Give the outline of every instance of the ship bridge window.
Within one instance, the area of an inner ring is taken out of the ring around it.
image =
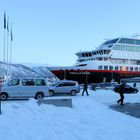
[[[98,69],[101,70],[102,70],[102,66],[99,66]]]
[[[140,63],[140,61],[135,62],[139,65]]]
[[[109,45],[108,48],[110,48],[114,45]]]
[[[107,54],[107,50],[104,50],[104,54]]]
[[[95,52],[92,52],[92,55],[95,55]]]
[[[140,40],[136,40],[135,39],[136,45],[140,45]]]
[[[85,57],[85,53],[82,53],[82,57]]]
[[[108,70],[108,66],[104,66],[104,70]]]
[[[103,50],[102,49],[100,53],[103,54]]]
[[[113,48],[116,50],[118,50],[129,51],[140,52],[140,46],[128,45],[117,45]]]
[[[114,40],[107,41],[104,43],[105,45],[110,44],[116,43],[118,41],[118,37],[117,39],[112,39]]]
[[[85,53],[86,57],[88,57],[88,53]]]
[[[140,40],[134,39],[122,38],[121,39],[119,42],[119,43],[130,44],[136,45],[140,45]]]
[[[104,60],[102,58],[98,58],[97,60]]]
[[[89,56],[92,56],[91,52],[90,54],[89,52]]]
[[[78,66],[86,66],[88,64],[81,64],[79,65],[75,65]]]
[[[111,51],[107,50],[107,54],[109,54],[109,52]]]

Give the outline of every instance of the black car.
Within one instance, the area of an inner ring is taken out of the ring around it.
[[[115,83],[105,82],[103,83],[95,83],[91,84],[90,89],[95,90],[101,89],[106,90],[113,90],[116,85],[118,85],[118,83],[114,82]]]
[[[92,90],[96,90],[96,85],[97,87],[98,83],[94,83],[90,84],[90,87],[88,87]]]
[[[126,84],[124,88],[123,94],[124,93],[129,93],[127,94],[132,93],[137,93],[138,91],[138,89],[130,86]],[[114,88],[114,92],[115,92],[119,93],[120,89],[120,85],[118,85]]]

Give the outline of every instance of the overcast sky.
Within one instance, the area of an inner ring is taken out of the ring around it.
[[[76,62],[77,58],[75,54],[76,52],[81,51],[92,50],[99,45],[106,39],[110,39],[121,36],[130,37],[136,33],[140,33],[140,0],[0,0],[0,52],[0,60],[3,61],[3,19],[4,9],[6,9],[6,13],[10,18],[10,20],[13,24],[13,34],[14,38],[13,45],[13,62],[24,63],[22,62],[31,63],[37,63],[53,65],[60,65],[67,66],[72,65]]]

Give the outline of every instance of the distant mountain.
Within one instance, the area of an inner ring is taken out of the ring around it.
[[[55,75],[49,70],[48,69],[46,66],[32,66],[34,67],[29,67],[41,76],[46,77],[55,77]]]
[[[11,64],[11,66],[10,64],[8,68],[9,70],[9,74],[12,78],[19,77],[31,77],[42,76],[46,78],[53,79],[57,79],[55,75],[50,71],[46,68],[48,67],[42,66],[38,66],[28,67],[22,64]],[[7,68],[7,65],[5,63],[1,62],[0,63],[0,76],[2,77],[4,73],[4,67]]]

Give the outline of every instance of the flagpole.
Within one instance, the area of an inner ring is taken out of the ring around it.
[[[5,63],[5,50],[6,52],[5,45],[5,28],[4,31],[4,42],[3,55],[3,63],[4,73],[3,78],[5,82],[5,66],[6,68]]]
[[[11,67],[12,61],[12,45],[13,37],[12,28],[12,24],[11,24],[10,37],[11,37],[10,42],[10,77],[12,77]]]
[[[10,63],[9,67],[10,79],[12,76],[11,68],[12,60],[12,41],[10,41]]]
[[[5,36],[6,22],[6,11],[4,11],[4,42],[3,55],[3,82],[5,82]],[[1,92],[2,80],[0,78],[0,116],[1,114],[1,110],[2,106],[1,101]]]
[[[1,114],[1,89],[2,83],[2,79],[0,77],[0,116]]]
[[[5,82],[5,66],[6,68],[5,63],[5,50],[6,52],[5,47],[5,37],[6,23],[6,10],[4,13],[4,42],[3,55],[3,78],[4,80],[3,81]]]
[[[9,61],[8,62],[9,54],[9,16],[7,19],[7,54],[6,67],[7,65],[6,69],[7,67],[6,72],[6,82],[8,80],[7,77],[8,79],[9,73],[9,63],[8,65]]]

